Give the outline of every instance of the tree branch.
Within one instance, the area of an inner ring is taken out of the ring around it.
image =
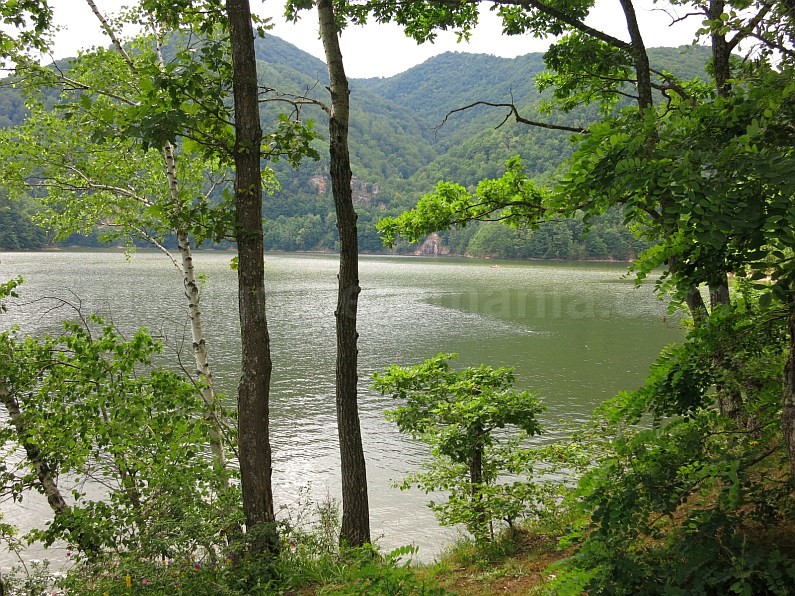
[[[492,107],[500,107],[509,108],[509,111],[505,118],[496,128],[500,128],[508,119],[512,114],[516,122],[546,129],[566,131],[570,132],[583,134],[589,132],[585,128],[562,125],[558,125],[530,120],[521,116],[514,103],[498,103],[482,101],[477,101],[471,104],[451,110],[444,118],[441,124],[434,128],[434,132],[440,130],[448,120],[451,115],[482,105]]]
[[[770,11],[773,7],[770,5],[762,6],[762,9],[740,29],[736,33],[732,39],[727,42],[729,51],[733,51],[742,40],[750,36],[754,36],[754,30],[762,20]]]

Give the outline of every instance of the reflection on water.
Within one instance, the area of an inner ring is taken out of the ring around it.
[[[621,278],[624,268],[614,264],[503,263],[497,268],[479,260],[363,257],[360,268],[361,293],[359,305],[361,419],[368,467],[373,533],[387,549],[411,542],[421,547],[420,557],[431,559],[453,532],[439,529],[425,504],[429,497],[416,491],[399,492],[390,483],[422,463],[427,449],[404,438],[382,416],[391,403],[368,388],[370,374],[393,363],[412,365],[440,352],[459,352],[461,366],[483,363],[516,367],[519,387],[537,393],[548,407],[545,417],[551,427],[559,419],[580,420],[614,392],[637,386],[660,347],[681,337],[677,323],[666,318],[664,305],[653,296],[649,285],[639,288]],[[338,458],[334,406],[336,257],[316,255],[267,255],[266,277],[274,369],[271,407],[275,494],[278,504],[295,503],[302,488],[311,483],[314,498],[339,497]],[[59,297],[88,311],[107,315],[125,331],[144,325],[166,338],[168,358],[181,348],[189,361],[190,342],[180,275],[161,254],[137,253],[128,263],[120,253],[52,253],[0,253],[0,281],[21,274],[27,279],[18,302],[0,323],[36,332],[58,329],[58,320],[71,315],[69,308],[54,309],[48,297]],[[211,362],[220,390],[234,399],[239,357],[236,275],[228,266],[232,253],[204,252],[195,255],[197,269],[208,276],[202,293]],[[47,517],[46,503],[33,500],[24,506],[3,504],[6,521],[27,527]]]

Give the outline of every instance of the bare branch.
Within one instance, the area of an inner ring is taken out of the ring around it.
[[[104,16],[99,10],[93,0],[85,0],[98,20],[100,21],[102,28],[111,40],[117,50],[127,63],[134,73],[136,70],[135,65],[119,39]]]
[[[671,22],[668,26],[672,26],[679,23],[684,21],[692,17],[704,18],[705,14],[703,11],[689,12],[681,16],[675,16],[670,13],[667,9],[657,8],[652,10],[654,10],[663,12],[671,18]]]
[[[111,192],[117,195],[132,199],[148,207],[153,203],[148,199],[139,195],[131,190],[116,186],[96,183],[74,166],[64,165],[63,167],[83,179],[84,185],[59,180],[55,178],[49,178],[33,179],[38,182],[30,182],[28,185],[33,188],[56,188],[66,190],[73,192],[90,190]]]
[[[184,269],[180,261],[166,248],[153,236],[142,227],[136,226],[133,223],[128,226],[141,238],[149,243],[168,257],[177,269],[182,273],[184,273]],[[111,226],[116,226],[116,224],[104,224]]]
[[[270,97],[263,97],[259,98],[260,103],[277,102],[286,103],[292,105],[297,112],[300,106],[307,105],[317,106],[330,116],[331,112],[330,107],[323,102],[314,98],[308,97],[309,90],[303,95],[287,93],[282,93],[273,88],[261,86],[259,94],[263,96],[273,93],[277,95]]]
[[[468,105],[451,110],[444,118],[441,124],[433,129],[437,132],[448,120],[451,115],[482,105],[490,107],[507,108],[510,110],[505,118],[496,128],[500,128],[508,119],[512,114],[516,122],[545,129],[566,131],[570,132],[583,134],[589,132],[585,128],[539,122],[527,119],[521,116],[514,103],[498,103],[482,101],[478,101]]]

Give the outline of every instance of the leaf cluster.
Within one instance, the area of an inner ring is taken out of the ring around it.
[[[494,539],[493,520],[505,520],[510,524],[516,519],[533,514],[550,495],[547,486],[532,484],[532,452],[523,446],[523,439],[541,433],[541,426],[536,417],[543,409],[538,400],[527,392],[517,392],[511,388],[515,379],[511,369],[483,366],[456,371],[450,370],[449,360],[456,355],[441,354],[413,367],[393,366],[383,373],[374,374],[373,388],[404,403],[385,415],[395,422],[400,430],[430,445],[433,458],[424,471],[411,475],[400,484],[404,490],[415,484],[427,492],[446,491],[449,497],[442,503],[430,502],[440,522],[446,525],[463,524],[479,540]],[[511,427],[518,429],[519,434],[506,432]]]
[[[197,414],[204,408],[197,388],[177,374],[152,365],[162,345],[142,329],[126,340],[107,321],[93,316],[82,322],[67,322],[60,337],[20,338],[13,329],[0,336],[1,355],[0,380],[22,413],[24,441],[35,446],[64,491],[71,485],[71,505],[45,528],[32,536],[49,544],[60,538],[79,547],[87,557],[97,557],[101,551],[133,550],[141,557],[172,557],[197,551],[218,549],[219,530],[235,516],[228,502],[227,472],[213,469],[204,453],[208,440],[208,421]],[[25,487],[40,487],[35,469],[19,474],[8,468],[4,471],[5,487],[15,499],[22,499]],[[20,429],[5,423],[1,434],[11,450],[22,440]]]
[[[758,294],[747,290],[735,309],[720,308],[700,327],[692,331],[682,346],[667,349],[656,362],[644,386],[636,392],[622,394],[601,408],[602,419],[620,431],[612,442],[611,453],[583,477],[573,495],[573,503],[585,521],[568,536],[567,543],[579,545],[576,554],[556,568],[556,579],[548,586],[551,592],[577,585],[584,590],[622,594],[640,593],[664,594],[728,592],[786,594],[795,587],[789,538],[778,530],[794,509],[791,487],[782,471],[786,469],[786,452],[779,437],[781,379],[787,345],[783,321],[772,311],[758,306]],[[723,418],[714,404],[722,391],[731,388],[742,396],[748,417],[738,420]],[[628,429],[625,425],[640,422],[644,414],[652,414],[654,424]]]

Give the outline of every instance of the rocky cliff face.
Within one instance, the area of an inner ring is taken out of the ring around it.
[[[351,182],[354,204],[365,207],[370,207],[380,192],[380,188],[378,184],[368,183],[353,175]],[[330,188],[329,180],[327,176],[319,174],[311,177],[309,181],[317,195],[325,195]]]
[[[414,255],[429,255],[433,256],[448,255],[450,251],[448,247],[444,246],[442,239],[437,233],[431,233],[415,252]]]

